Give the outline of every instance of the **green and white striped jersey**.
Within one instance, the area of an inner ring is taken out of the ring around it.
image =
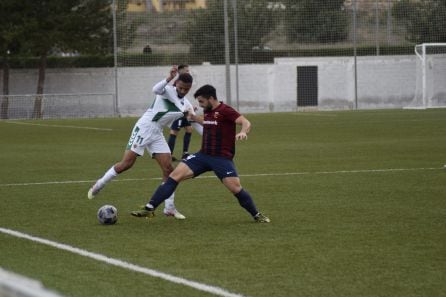
[[[189,100],[185,97],[179,98],[175,87],[169,85],[167,81],[165,79],[154,86],[153,90],[156,95],[154,101],[150,107],[143,115],[138,122],[149,122],[156,123],[161,128],[168,127],[177,119],[183,116],[185,111],[193,110],[193,107]]]

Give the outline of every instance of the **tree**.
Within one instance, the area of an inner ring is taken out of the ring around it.
[[[201,56],[216,63],[223,63],[224,51],[225,47],[224,40],[224,4],[222,0],[210,0],[207,4],[207,9],[202,9],[192,12],[186,31],[184,38],[191,46],[191,54]],[[240,53],[247,52],[251,52],[254,46],[260,46],[264,45],[267,34],[273,30],[275,26],[275,18],[273,18],[273,11],[268,8],[268,0],[237,0],[238,27],[238,44]],[[233,49],[234,32],[233,28],[234,24],[234,19],[233,10],[231,5],[232,1],[228,0],[228,23],[230,38],[230,42]]]
[[[398,20],[403,23],[406,28],[406,34],[405,38],[409,41],[416,43],[437,42],[444,42],[446,39],[446,32],[444,28],[446,28],[446,0],[427,0],[423,1],[405,0],[398,1],[393,7],[392,12],[393,16]]]
[[[127,12],[128,0],[116,0],[116,22],[117,40],[117,44],[118,48],[126,49],[131,46],[136,36],[137,24],[136,20],[130,20]]]
[[[324,43],[341,41],[346,39],[348,35],[348,15],[343,6],[345,0],[287,0],[287,6],[286,15],[284,20],[286,31],[286,35],[289,42],[320,42]]]
[[[23,36],[22,32],[23,20],[20,13],[22,8],[19,2],[13,0],[2,0],[0,4],[0,62],[3,72],[3,94],[0,107],[0,119],[4,119],[8,118],[9,98],[9,68],[10,70],[9,61],[9,57],[16,55],[20,52],[20,47],[21,43],[20,36]]]
[[[20,37],[16,39],[21,40],[20,53],[22,54],[39,57],[39,65],[37,89],[36,93],[37,95],[34,104],[34,117],[38,118],[42,118],[42,96],[44,88],[46,65],[47,57],[51,50],[56,49],[66,52],[93,53],[98,54],[110,52],[112,42],[112,25],[111,4],[109,0],[35,0],[31,1],[23,0],[15,0],[16,4],[20,6],[20,10],[22,21],[19,26]],[[10,0],[1,0],[9,2]]]

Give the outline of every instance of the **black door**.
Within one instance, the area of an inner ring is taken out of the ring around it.
[[[318,71],[317,66],[297,66],[297,107],[312,106],[318,106]]]

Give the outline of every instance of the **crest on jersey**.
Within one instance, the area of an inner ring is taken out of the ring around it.
[[[217,119],[219,116],[219,112],[215,112],[214,114],[214,118]]]

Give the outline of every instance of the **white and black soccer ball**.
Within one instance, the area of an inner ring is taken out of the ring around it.
[[[100,207],[97,213],[97,217],[100,224],[109,225],[115,224],[117,221],[118,217],[118,213],[117,208],[112,205],[102,205],[104,206]]]

